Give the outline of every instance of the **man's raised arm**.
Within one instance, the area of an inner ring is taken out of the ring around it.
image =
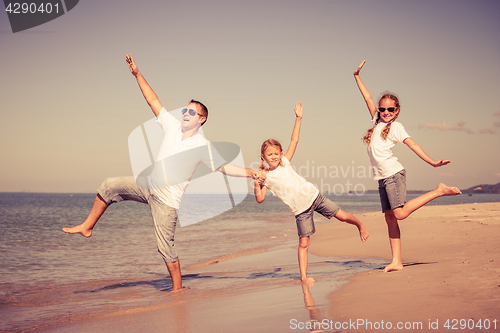
[[[146,100],[148,104],[157,118],[159,114],[163,107],[154,91],[152,89],[139,71],[132,56],[128,53],[126,56],[126,61],[132,74],[136,77],[138,83],[142,93]]]

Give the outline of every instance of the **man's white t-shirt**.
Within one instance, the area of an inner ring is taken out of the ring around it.
[[[282,159],[284,166],[279,166],[275,169],[267,173],[267,177],[263,185],[267,186],[275,196],[279,197],[284,203],[288,205],[295,216],[307,210],[311,206],[318,195],[319,191],[312,183],[308,182],[294,171],[290,163],[284,155]]]
[[[403,143],[405,139],[410,137],[405,130],[403,125],[398,122],[393,122],[386,140],[381,139],[381,133],[387,124],[383,122],[379,122],[375,127],[371,137],[371,141],[367,148],[368,153],[371,162],[375,180],[383,179],[393,175],[405,168],[403,166],[393,154],[391,149],[399,142]],[[375,121],[376,117],[375,114],[373,122]]]
[[[148,179],[148,186],[159,199],[166,204],[174,208],[179,209],[184,193],[198,164],[203,163],[213,172],[226,162],[223,159],[204,137],[199,133],[182,141],[182,130],[180,121],[178,120],[163,108],[158,116],[156,120],[164,132],[164,135],[154,167]]]

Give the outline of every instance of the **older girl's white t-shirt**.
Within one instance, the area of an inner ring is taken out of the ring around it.
[[[295,216],[307,210],[311,206],[318,195],[320,191],[311,183],[306,181],[305,179],[295,172],[287,158],[283,155],[282,160],[284,166],[279,166],[275,169],[268,172],[264,184],[273,194],[281,199],[284,203],[288,205]]]
[[[391,149],[399,142],[403,143],[405,139],[410,137],[400,122],[393,122],[386,140],[381,139],[381,133],[387,124],[383,122],[379,122],[375,127],[371,137],[371,141],[367,148],[368,155],[369,155],[375,180],[383,179],[393,175],[405,168],[403,166],[393,154]]]

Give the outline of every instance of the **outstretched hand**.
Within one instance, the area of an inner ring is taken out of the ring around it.
[[[450,160],[446,160],[442,159],[432,164],[434,167],[438,167],[446,165],[452,161]]]
[[[263,185],[265,180],[266,180],[268,171],[266,170],[262,170],[262,169],[258,171],[256,177],[254,179],[256,183],[262,186]]]
[[[139,71],[131,54],[126,54],[126,61],[132,74],[136,77],[139,72]]]
[[[303,108],[301,102],[297,103],[296,104],[296,105],[294,109],[296,116],[296,117],[301,118],[302,118],[302,114]]]
[[[359,75],[360,70],[361,70],[364,65],[366,61],[367,60],[363,60],[363,61],[354,72],[353,74],[355,75]]]
[[[250,177],[255,180],[259,178],[259,172],[255,170],[251,169],[250,172]]]

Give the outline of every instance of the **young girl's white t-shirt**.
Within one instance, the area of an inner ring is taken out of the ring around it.
[[[371,141],[367,148],[368,154],[369,155],[375,180],[383,179],[393,175],[405,168],[403,166],[393,154],[391,149],[399,142],[403,143],[405,139],[410,137],[405,130],[403,125],[398,122],[393,122],[386,140],[381,139],[381,133],[387,124],[383,122],[379,122],[375,127],[371,137]],[[376,114],[373,121],[375,121]]]
[[[268,172],[265,182],[263,183],[273,194],[281,199],[284,203],[288,205],[295,216],[307,210],[311,206],[318,195],[319,191],[312,183],[308,182],[294,171],[287,158],[283,155],[282,160],[284,166],[279,166],[275,169]]]

